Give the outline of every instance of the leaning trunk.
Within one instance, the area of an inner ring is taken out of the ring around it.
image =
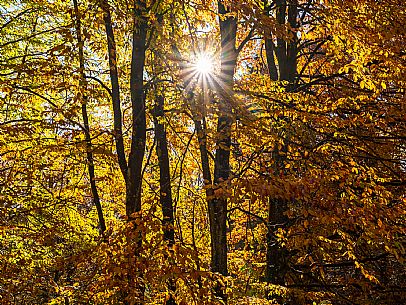
[[[113,110],[114,136],[119,166],[126,184],[127,186],[128,180],[127,174],[128,170],[124,147],[122,127],[122,119],[120,95],[116,51],[116,46],[112,24],[110,9],[110,7],[107,0],[101,0],[101,7],[103,11],[103,16],[107,39],[108,56],[109,64],[111,88],[111,93]]]
[[[87,108],[87,103],[88,99],[86,93],[87,89],[85,76],[84,55],[84,42],[82,36],[81,22],[77,0],[73,0],[74,5],[75,21],[75,27],[78,45],[79,62],[80,78],[80,84],[82,88],[83,92],[82,99],[82,115],[84,126],[85,139],[86,147],[86,153],[88,170],[90,183],[93,202],[96,208],[98,216],[99,222],[99,227],[102,235],[106,229],[106,227],[101,204],[96,184],[95,170],[93,154],[93,147],[91,139],[89,122]]]

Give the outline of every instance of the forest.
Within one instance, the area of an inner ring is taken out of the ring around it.
[[[0,0],[0,305],[60,304],[189,305],[221,304],[236,305],[357,305],[406,304],[406,4],[400,0]]]

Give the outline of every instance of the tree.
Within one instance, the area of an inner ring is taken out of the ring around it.
[[[171,1],[37,1],[3,1],[0,11],[0,231],[1,303],[8,304],[237,304],[400,304],[405,297],[404,266],[405,154],[404,87],[404,9],[398,0],[371,1]]]
[[[146,3],[143,1],[134,1],[133,15],[134,29],[133,28],[130,86],[132,109],[132,127],[131,146],[127,161],[125,151],[123,138],[119,78],[118,73],[116,48],[109,5],[107,1],[102,1],[101,6],[104,13],[104,20],[106,31],[108,46],[109,61],[113,108],[114,112],[114,130],[118,160],[126,185],[126,213],[128,218],[132,220],[133,214],[141,211],[142,168],[145,150],[146,134],[146,118],[145,95],[143,81],[143,77],[145,61],[146,38],[147,34]]]
[[[83,86],[83,90],[82,115],[84,126],[84,130],[86,142],[86,151],[88,166],[89,178],[91,186],[92,195],[95,206],[96,206],[99,220],[99,224],[102,235],[106,229],[106,226],[101,205],[96,183],[95,171],[93,153],[92,151],[93,149],[90,132],[90,128],[87,109],[87,101],[86,90],[87,92],[84,58],[84,50],[83,52],[84,43],[82,39],[82,30],[81,25],[78,5],[77,0],[73,0],[74,5],[75,19],[75,26],[77,39],[78,49],[79,62],[80,66],[80,85]]]

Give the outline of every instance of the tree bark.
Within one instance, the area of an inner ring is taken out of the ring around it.
[[[277,44],[275,49],[275,53],[277,58],[279,71],[279,80],[281,81],[288,80],[287,57],[287,49],[286,40],[282,35],[278,35],[277,39]],[[276,19],[279,25],[285,25],[286,19],[286,9],[287,7],[286,0],[276,0]]]
[[[218,85],[219,101],[219,116],[217,124],[217,134],[214,173],[214,185],[215,189],[221,187],[221,183],[229,179],[230,171],[230,156],[232,117],[232,112],[229,97],[231,97],[233,88],[233,79],[237,56],[237,51],[235,46],[236,42],[237,23],[235,17],[225,17],[225,19],[219,18],[221,42],[221,62],[220,81],[222,86]],[[227,237],[226,239],[227,199],[221,195],[209,200],[208,204],[211,239],[211,267],[213,272],[218,272],[223,275],[228,275],[227,262]],[[226,15],[228,12],[222,1],[218,1],[218,11],[220,15]]]
[[[297,35],[296,31],[297,27],[298,7],[298,0],[291,0],[289,4],[288,13],[288,23],[291,29],[290,33],[291,33],[292,37],[287,43],[287,77],[286,77],[289,83],[288,88],[287,86],[287,91],[293,91],[295,86],[295,80],[297,73],[297,55],[298,51],[297,42]]]
[[[156,102],[154,114],[155,134],[157,145],[156,150],[160,172],[160,202],[162,209],[163,216],[164,238],[167,243],[171,246],[174,244],[174,213],[171,189],[170,167],[166,131],[163,123],[159,122],[164,118],[164,96],[158,96]]]
[[[120,90],[118,78],[118,74],[116,52],[116,47],[110,12],[110,8],[107,0],[101,0],[101,7],[103,11],[103,16],[105,27],[107,39],[108,55],[109,61],[111,89],[112,94],[113,114],[114,132],[114,136],[119,166],[126,184],[127,186],[128,182],[127,171],[128,171],[126,158],[125,154],[123,137],[122,126],[122,119],[120,95]]]
[[[265,47],[270,79],[273,81],[287,81],[286,92],[292,92],[295,87],[295,80],[297,73],[297,35],[295,31],[297,27],[297,23],[296,19],[298,14],[297,8],[298,4],[297,0],[290,1],[288,6],[286,0],[276,0],[276,20],[282,28],[288,24],[291,30],[291,38],[279,36],[276,38],[277,42],[277,46],[275,47],[273,40],[265,37]],[[288,218],[284,215],[288,208],[288,202],[279,199],[269,198],[268,207],[268,219],[267,246],[266,261],[265,280],[276,284],[285,285],[285,276],[288,269],[287,264],[287,255],[286,251],[278,242],[275,233],[278,228],[285,228]],[[284,171],[287,148],[285,144],[282,149],[282,153],[275,149],[273,154],[274,164],[274,172],[277,173]],[[270,12],[270,7],[265,7],[265,12],[268,16]],[[286,19],[286,9],[289,13]],[[277,64],[274,61],[276,56]]]
[[[145,153],[146,137],[146,117],[145,96],[143,79],[145,59],[147,28],[146,5],[144,0],[134,0],[134,12],[133,16],[134,20],[132,50],[130,85],[132,116],[132,124],[131,145],[127,163],[124,146],[122,127],[122,119],[118,75],[116,52],[116,47],[111,19],[110,8],[107,0],[101,0],[101,7],[104,13],[104,20],[107,37],[112,97],[113,106],[114,134],[119,166],[126,184],[126,215],[129,221],[134,220],[136,216],[133,214],[141,211],[142,165]],[[145,287],[135,279],[141,275],[134,276],[134,272],[129,272],[128,279],[129,287],[133,286],[134,290],[139,296],[138,300],[132,300],[132,304],[142,304]],[[122,291],[121,294],[125,304],[129,304],[129,291]],[[139,248],[142,242],[142,235],[140,232],[136,238],[136,242]],[[133,253],[127,255],[137,255],[137,248]]]
[[[132,129],[131,146],[127,164],[124,147],[122,128],[122,119],[117,66],[116,49],[109,5],[106,0],[102,0],[101,4],[104,14],[104,20],[108,44],[110,74],[114,118],[114,133],[118,158],[118,162],[126,184],[126,215],[130,221],[134,213],[141,211],[142,171],[142,164],[145,153],[146,137],[146,118],[145,99],[143,79],[145,60],[147,21],[145,16],[146,6],[145,2],[140,0],[134,0],[134,20],[130,82],[130,86],[132,109]]]
[[[164,117],[164,97],[160,94],[156,99],[156,103],[154,113],[155,136],[157,143],[156,152],[158,157],[158,161],[160,172],[160,201],[163,217],[163,222],[164,240],[171,249],[175,242],[174,235],[174,211],[172,197],[169,155],[168,151],[166,130],[164,125],[161,121]],[[165,305],[177,305],[172,294],[176,291],[176,287],[174,282],[171,278],[168,282],[168,287],[171,292],[171,294],[168,300],[167,299]]]
[[[284,213],[286,210],[286,202],[272,198],[269,198],[268,209],[268,221],[267,244],[266,261],[267,261],[265,273],[265,280],[274,284],[283,285],[285,284],[285,276],[287,271],[286,250],[281,247],[277,240],[275,233],[278,228],[284,228],[286,225],[287,219]]]
[[[275,62],[274,54],[275,50],[275,46],[273,40],[272,42],[272,38],[265,38],[265,44],[266,54],[268,69],[269,74],[272,81],[277,81],[278,79],[278,71]]]
[[[132,139],[128,162],[128,181],[126,201],[126,210],[127,216],[131,219],[133,213],[141,211],[142,171],[142,164],[145,153],[146,137],[146,114],[145,99],[143,79],[145,60],[147,25],[147,21],[145,17],[146,9],[146,5],[145,1],[139,0],[134,0],[134,23],[132,49],[131,71],[130,80],[131,101],[132,105]]]

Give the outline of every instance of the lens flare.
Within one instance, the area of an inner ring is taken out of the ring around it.
[[[198,73],[201,75],[206,76],[210,75],[213,71],[213,61],[209,56],[205,54],[201,54],[197,59],[195,63],[194,67],[197,73]]]

